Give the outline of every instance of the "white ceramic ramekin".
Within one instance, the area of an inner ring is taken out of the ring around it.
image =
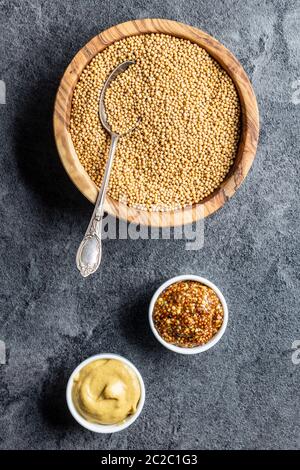
[[[122,356],[115,354],[103,353],[91,357],[82,362],[73,372],[70,377],[67,385],[66,396],[68,407],[75,420],[82,426],[91,431],[98,433],[114,433],[123,430],[133,424],[140,414],[143,408],[145,400],[145,386],[141,375],[133,364]],[[84,366],[98,359],[115,359],[121,361],[133,370],[139,379],[141,391],[141,395],[136,412],[123,422],[119,424],[105,425],[92,423],[83,418],[75,408],[72,397],[72,390],[74,378]]]
[[[228,308],[224,297],[218,288],[213,283],[206,279],[195,275],[182,275],[170,279],[163,284],[161,286],[155,293],[150,303],[149,310],[149,321],[152,332],[158,341],[165,347],[174,352],[187,355],[197,354],[206,351],[212,347],[220,340],[224,333],[228,322]],[[188,281],[186,280],[196,281],[205,285],[213,289],[221,301],[224,313],[223,324],[216,334],[204,345],[188,348],[180,347],[165,341],[160,335],[155,327],[153,320],[153,312],[155,303],[164,290],[172,284],[182,281]]]

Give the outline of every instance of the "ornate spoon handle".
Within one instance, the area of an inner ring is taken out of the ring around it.
[[[76,261],[78,269],[84,278],[95,272],[100,265],[102,252],[101,243],[101,232],[103,216],[103,208],[110,175],[119,137],[118,135],[112,133],[111,145],[104,175],[95,206],[91,219],[84,237],[77,252]]]

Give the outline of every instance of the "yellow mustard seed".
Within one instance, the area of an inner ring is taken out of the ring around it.
[[[186,40],[163,34],[146,34],[130,37],[116,42],[94,57],[81,75],[74,91],[70,122],[71,137],[80,162],[96,185],[100,186],[104,172],[110,142],[110,138],[102,127],[98,115],[99,96],[105,80],[111,71],[123,61],[134,59],[135,63],[113,81],[106,94],[105,104],[109,121],[114,131],[126,135],[120,139],[109,185],[109,195],[115,199],[125,201],[128,205],[150,210],[170,210],[200,202],[218,187],[227,175],[234,161],[239,141],[241,112],[239,98],[233,82],[227,73],[203,48]],[[140,121],[133,132],[127,133],[129,129],[135,126],[139,117]]]

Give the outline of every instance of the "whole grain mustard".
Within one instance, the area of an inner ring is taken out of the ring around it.
[[[161,337],[167,342],[181,347],[190,348],[202,345],[206,343],[216,334],[223,324],[224,317],[224,313],[221,301],[213,289],[196,281],[181,281],[173,284],[167,288],[159,297],[154,307],[153,318],[154,324]]]
[[[88,364],[82,368],[75,378],[72,391],[72,397],[74,405],[77,410],[87,421],[100,424],[113,424],[122,423],[128,417],[136,412],[141,394],[139,379],[131,367],[121,361],[114,359],[99,359]]]

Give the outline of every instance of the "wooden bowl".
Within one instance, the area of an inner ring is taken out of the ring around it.
[[[186,39],[204,48],[221,65],[234,81],[240,100],[242,112],[242,128],[239,146],[234,164],[226,178],[214,192],[199,203],[184,209],[175,210],[171,212],[152,212],[131,208],[107,196],[104,209],[112,215],[142,225],[149,225],[158,227],[183,225],[194,222],[215,212],[233,195],[246,176],[255,157],[259,132],[259,118],[256,98],[249,80],[242,66],[229,50],[208,34],[196,28],[178,22],[162,19],[141,19],[126,22],[110,28],[96,36],[78,52],[66,70],[59,87],[55,103],[54,118],[54,128],[56,143],[61,160],[66,171],[75,185],[93,204],[96,200],[98,189],[81,164],[76,154],[69,131],[69,125],[73,92],[81,73],[94,57],[106,47],[121,39],[134,35],[149,33],[163,33]]]

